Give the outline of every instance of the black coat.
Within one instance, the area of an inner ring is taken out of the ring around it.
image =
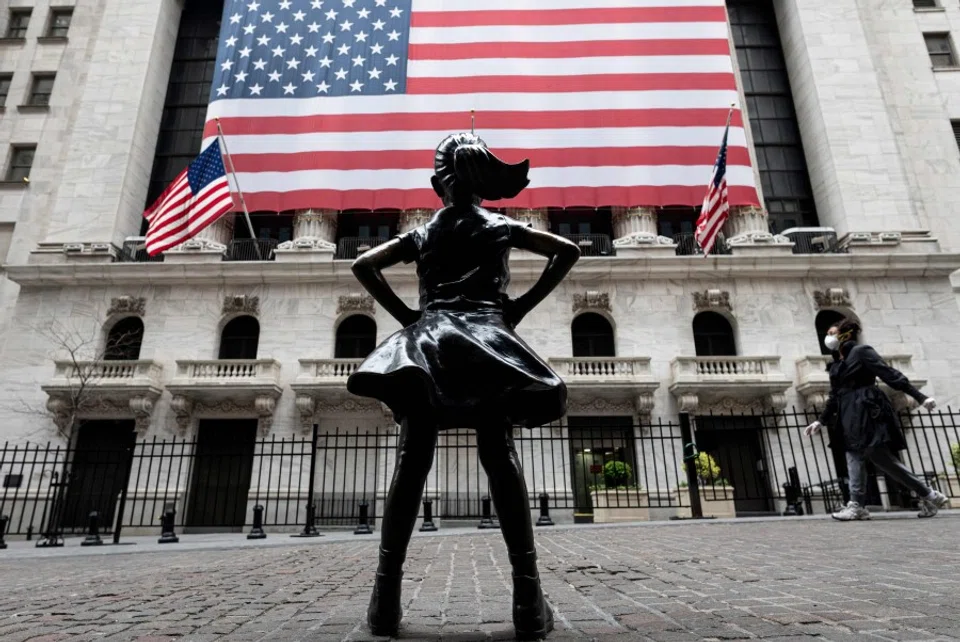
[[[906,444],[897,415],[889,399],[875,383],[878,378],[895,390],[908,394],[921,404],[928,398],[914,387],[902,373],[886,364],[877,352],[869,345],[852,345],[848,343],[841,347],[841,351],[847,355],[844,359],[836,359],[828,368],[831,386],[826,406],[819,421],[827,427],[831,440],[831,447],[853,452],[861,452],[883,445],[895,451],[906,449]]]

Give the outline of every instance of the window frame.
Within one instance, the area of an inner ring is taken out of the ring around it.
[[[3,81],[7,82],[6,90],[0,93],[0,112],[4,109],[12,87],[12,84],[14,73],[0,73],[0,87],[2,87]]]
[[[8,16],[8,20],[4,34],[4,39],[11,40],[22,40],[26,39],[32,16],[32,8],[24,7],[15,7],[9,9]],[[22,26],[16,26],[18,32],[22,30],[22,35],[14,35],[14,28],[15,20],[24,16],[26,20]]]
[[[50,39],[63,40],[67,39],[70,28],[72,25],[72,19],[74,11],[74,7],[52,7],[50,11],[50,17],[45,32],[45,38]],[[61,28],[56,26],[57,17],[66,16],[68,20],[62,34],[54,32]]]
[[[35,161],[35,156],[37,149],[37,144],[15,144],[11,146],[11,150],[5,174],[4,182],[11,183],[22,183],[29,182],[29,177]],[[29,165],[16,165],[15,162],[19,153],[28,151],[32,152],[32,154]],[[26,173],[17,179],[14,174],[15,169],[26,167]]]
[[[933,69],[952,69],[958,67],[956,51],[950,32],[924,32],[923,35],[926,49]],[[943,43],[945,51],[935,51],[931,50],[931,43],[938,43]],[[940,57],[946,57],[949,64],[937,64]]]
[[[50,106],[50,101],[53,93],[56,77],[56,72],[37,72],[32,74],[30,87],[25,105],[31,107],[41,107],[45,108]],[[37,89],[39,84],[45,80],[50,80],[49,93],[38,93]],[[38,102],[36,99],[40,96],[45,96],[47,100]]]

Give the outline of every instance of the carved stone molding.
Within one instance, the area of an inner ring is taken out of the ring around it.
[[[729,292],[716,289],[711,289],[704,292],[693,292],[693,298],[694,312],[700,312],[710,310],[721,310],[731,312],[732,306]]]
[[[159,396],[155,394],[137,395],[127,398],[112,398],[104,396],[96,396],[82,401],[75,410],[73,406],[75,399],[55,394],[49,397],[46,404],[56,426],[62,431],[67,431],[73,419],[124,419],[132,416],[135,421],[135,429],[139,436],[144,436],[149,429],[156,400]]]
[[[143,316],[145,312],[146,299],[143,297],[121,296],[122,297],[112,298],[107,312],[107,316],[112,316],[122,314],[129,314]]]
[[[568,414],[572,412],[577,413],[589,413],[593,412],[631,414],[635,412],[636,408],[634,400],[612,401],[600,398],[586,400],[572,399],[568,401]]]
[[[348,294],[350,295],[339,296],[338,301],[337,314],[340,315],[346,313],[355,313],[359,312],[373,314],[375,313],[375,306],[373,297],[363,294]]]
[[[324,251],[328,251],[332,252],[336,250],[336,244],[319,237],[308,236],[304,237],[299,237],[295,239],[281,243],[277,247],[278,250]]]
[[[175,414],[175,418],[178,430],[181,436],[185,435],[190,425],[193,414],[193,402],[188,398],[182,395],[173,395],[171,402],[171,408]]]
[[[295,399],[295,405],[300,416],[301,429],[306,433],[312,430],[312,427],[315,422],[315,415],[317,407],[316,401],[312,396],[303,394],[298,394]]]
[[[573,303],[572,308],[574,313],[586,310],[601,310],[611,312],[611,307],[609,294],[604,292],[589,291],[584,293],[577,293],[573,295]]]
[[[238,401],[228,399],[207,403],[193,400],[183,395],[174,395],[171,401],[171,407],[174,412],[180,433],[184,434],[190,426],[192,419],[207,416],[213,416],[217,417],[228,416],[248,417],[254,414],[258,419],[258,429],[262,437],[266,436],[272,427],[274,414],[276,409],[277,397],[270,395],[258,395],[249,402]]]
[[[832,288],[825,290],[817,290],[813,292],[814,301],[818,309],[823,309],[837,307],[848,308],[852,308],[852,303],[848,292],[842,288]]]
[[[178,253],[187,252],[202,252],[225,253],[227,246],[212,239],[198,236],[190,239],[166,252]]]
[[[67,255],[112,255],[115,253],[112,244],[108,243],[72,243],[64,243],[61,250]]]
[[[677,402],[680,413],[696,413],[700,407],[700,401],[698,395],[694,394],[684,394],[677,396]]]
[[[378,414],[384,412],[384,407],[379,401],[369,400],[360,400],[352,398],[347,398],[337,401],[318,401],[316,404],[316,412],[319,414]]]
[[[635,412],[639,415],[650,415],[654,406],[654,395],[650,393],[641,393],[636,396],[634,403]]]
[[[259,314],[259,297],[247,295],[232,295],[224,297],[222,312],[224,315],[233,314],[248,314],[256,316]]]

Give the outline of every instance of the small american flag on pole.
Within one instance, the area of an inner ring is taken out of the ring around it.
[[[152,206],[143,213],[149,224],[145,243],[148,254],[152,256],[178,245],[193,237],[224,214],[235,208],[221,152],[220,140],[215,140],[168,186]]]
[[[705,257],[709,255],[715,244],[719,233],[728,217],[730,207],[726,174],[727,164],[727,148],[730,118],[729,117],[712,175],[697,223],[695,238]]]

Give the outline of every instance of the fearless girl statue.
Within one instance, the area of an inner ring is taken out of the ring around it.
[[[396,634],[402,617],[401,594],[402,566],[418,513],[440,429],[474,428],[480,462],[485,469],[511,563],[513,582],[513,621],[519,640],[542,639],[553,627],[553,615],[543,596],[537,568],[528,492],[512,436],[513,426],[536,427],[561,418],[566,412],[566,388],[562,380],[515,332],[516,325],[558,285],[580,257],[579,247],[567,240],[481,208],[481,201],[513,198],[528,185],[529,161],[509,165],[492,154],[477,135],[464,133],[449,136],[437,147],[431,184],[444,205],[427,223],[363,254],[353,265],[353,273],[380,305],[404,326],[378,346],[347,381],[350,393],[380,400],[392,410],[400,427],[397,461],[382,519],[378,567],[367,620],[374,635]],[[548,257],[546,268],[530,290],[513,300],[506,293],[510,279],[509,256],[512,247]],[[419,281],[419,309],[410,309],[387,284],[381,270],[400,263],[416,262]]]

